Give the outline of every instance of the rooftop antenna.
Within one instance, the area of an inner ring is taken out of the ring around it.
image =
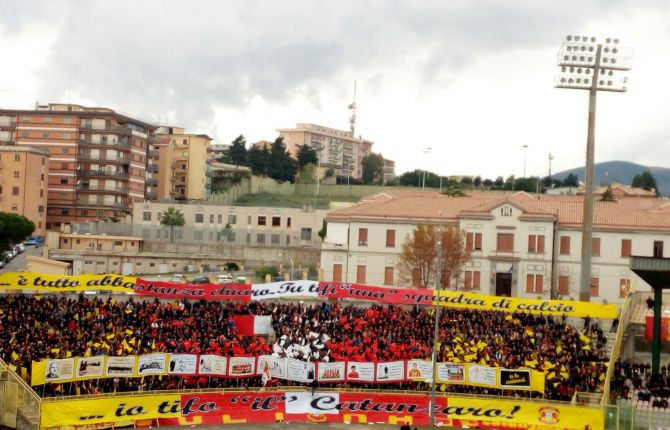
[[[348,108],[351,112],[349,119],[350,125],[350,130],[353,137],[355,132],[356,112],[356,82],[355,80],[354,85],[353,101],[352,103],[348,105]]]

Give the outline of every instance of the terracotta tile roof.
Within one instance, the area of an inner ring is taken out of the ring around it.
[[[582,221],[583,203],[583,196],[569,196],[533,195],[525,193],[512,193],[476,192],[464,197],[452,197],[433,192],[416,192],[391,191],[362,199],[363,203],[344,209],[328,213],[327,220],[385,220],[404,221],[429,220],[451,222],[463,217],[486,215],[498,206],[508,203],[522,210],[524,216],[538,216],[555,218],[563,226],[580,226]],[[594,205],[594,226],[602,228],[618,228],[652,230],[670,230],[670,202],[661,199],[639,198],[627,197],[614,202],[606,202],[596,201]]]

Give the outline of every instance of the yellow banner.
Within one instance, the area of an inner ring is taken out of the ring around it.
[[[181,395],[177,394],[170,395],[145,395],[122,397],[107,397],[92,399],[83,399],[67,401],[42,401],[41,412],[40,428],[46,428],[101,423],[111,423],[139,419],[172,418],[181,417]]]
[[[525,312],[558,316],[565,315],[569,317],[584,317],[588,316],[593,318],[612,319],[617,318],[618,310],[616,305],[607,305],[585,302],[557,300],[527,299],[523,298],[492,296],[478,294],[441,290],[439,294],[439,302],[441,306],[472,309],[477,310],[492,310],[512,312]],[[436,290],[432,290],[431,294],[425,298],[433,300]],[[418,296],[425,293],[417,292]],[[410,297],[416,299],[421,297]]]
[[[533,391],[541,393],[545,392],[545,376],[543,372],[525,368],[519,369],[504,369],[480,365],[475,363],[459,363],[439,362],[437,365],[437,382],[443,384],[453,384],[504,389]],[[506,372],[507,376],[511,373],[516,373],[516,380],[502,377],[501,372]]]
[[[98,275],[86,274],[74,276],[54,275],[50,275],[26,272],[11,272],[0,274],[0,290],[34,290],[54,292],[82,291],[89,290],[97,290],[121,292],[133,292],[134,286],[137,278],[113,274]]]
[[[604,419],[602,410],[598,408],[575,407],[549,403],[540,403],[506,400],[498,400],[478,399],[454,396],[448,396],[445,411],[450,418],[443,425],[453,425],[459,427],[470,426],[471,428],[476,427],[478,423],[485,422],[489,425],[494,424],[508,427],[512,425],[538,428],[583,429],[604,429]]]

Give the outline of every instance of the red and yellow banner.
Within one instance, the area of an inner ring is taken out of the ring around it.
[[[120,396],[89,399],[46,401],[42,403],[41,428],[50,428],[136,421],[157,420],[158,425],[255,424],[279,422],[384,423],[396,425],[406,424],[424,426],[429,424],[430,396],[422,394],[349,393],[300,391],[290,392],[250,392]],[[437,425],[456,427],[535,428],[576,429],[603,429],[603,414],[600,408],[586,408],[547,403],[512,400],[476,399],[454,396],[438,396],[434,411]]]

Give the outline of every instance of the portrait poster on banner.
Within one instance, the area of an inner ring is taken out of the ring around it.
[[[113,357],[109,356],[106,360],[105,372],[106,376],[120,377],[124,377],[133,376],[135,367],[136,356]]]
[[[468,378],[469,384],[477,385],[492,386],[497,386],[496,375],[496,368],[474,364],[469,364],[468,369]]]
[[[286,358],[275,357],[268,355],[263,355],[258,358],[258,363],[257,365],[258,373],[264,373],[267,367],[269,374],[271,378],[283,379],[287,379]]]
[[[138,375],[158,375],[165,374],[166,368],[166,355],[162,353],[156,353],[150,354],[142,355],[138,357]]]
[[[53,382],[72,379],[74,376],[74,358],[67,358],[69,359],[48,360],[46,364],[45,375],[45,382]]]
[[[168,374],[191,375],[195,375],[197,370],[197,355],[189,354],[171,354],[168,369]]]
[[[428,381],[432,381],[433,367],[431,361],[423,360],[408,360],[407,362],[406,375],[407,379],[416,380]]]
[[[89,378],[102,377],[104,370],[105,356],[96,356],[92,357],[81,357],[77,359],[76,364],[75,374],[76,378]]]
[[[465,368],[463,364],[443,363],[438,363],[438,379],[440,382],[453,383],[465,383]]]
[[[200,355],[199,362],[199,368],[198,373],[201,375],[212,375],[225,376],[227,373],[227,357],[220,356],[216,355]]]
[[[378,382],[399,381],[405,379],[404,375],[405,361],[393,361],[391,362],[380,362],[376,363],[376,381]]]
[[[375,363],[369,362],[365,362],[347,361],[347,373],[346,377],[348,381],[375,382]]]
[[[287,359],[287,379],[292,381],[305,382],[309,383],[313,381],[315,376],[315,364],[312,362],[305,362],[300,360],[292,359]]]
[[[321,362],[317,364],[317,380],[321,382],[333,382],[344,381],[345,377],[346,362]]]
[[[255,374],[255,357],[229,357],[229,367],[228,376],[235,377],[249,376]]]

